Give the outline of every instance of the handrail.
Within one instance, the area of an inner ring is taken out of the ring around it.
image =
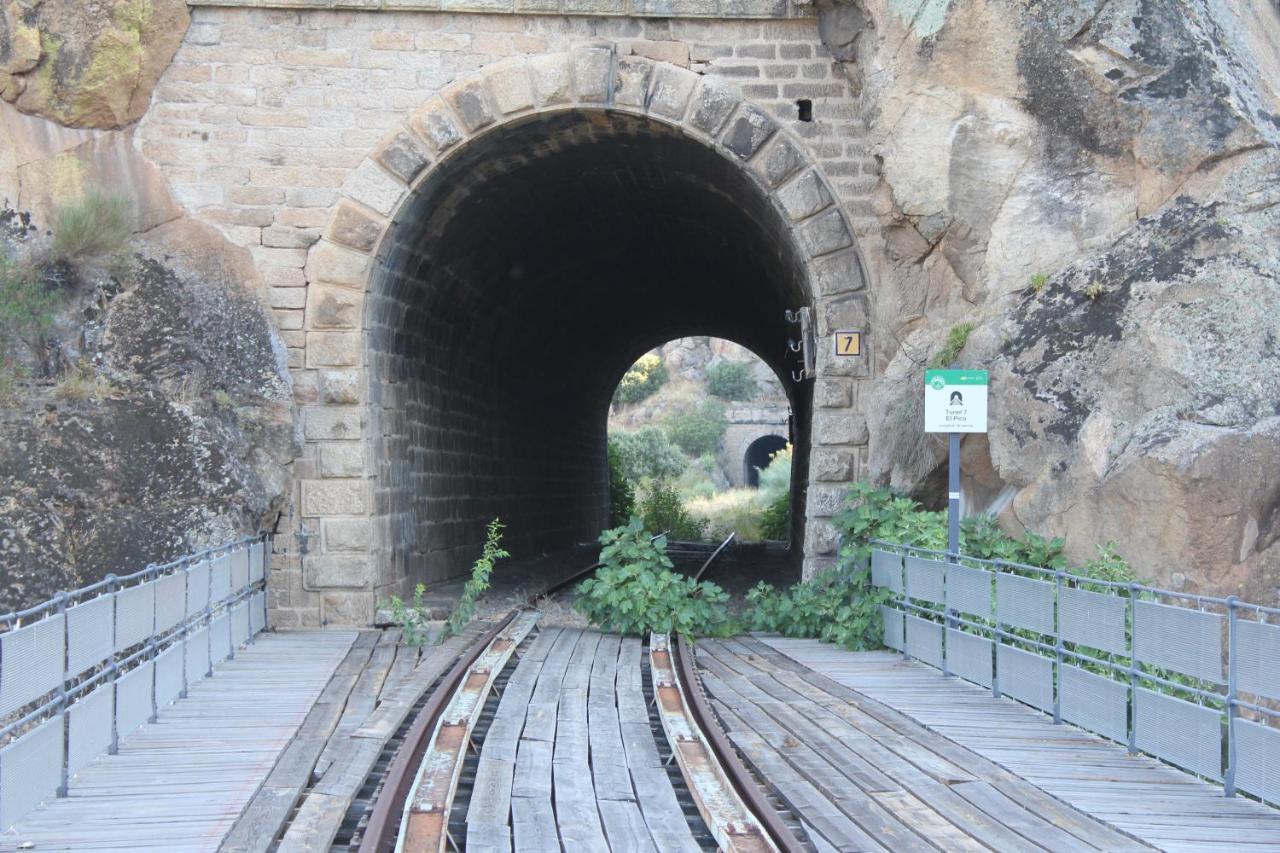
[[[0,831],[49,796],[66,796],[70,778],[100,752],[116,752],[121,738],[143,723],[155,720],[160,708],[185,695],[190,685],[213,674],[214,665],[235,655],[237,647],[267,627],[266,578],[270,536],[240,538],[120,577],[112,575],[71,592],[62,592],[37,605],[0,616],[9,629],[0,633],[0,766],[8,759],[22,763],[31,778],[0,778]]]
[[[990,688],[994,697],[1007,696],[1126,745],[1131,753],[1145,752],[1223,785],[1225,796],[1241,791],[1280,804],[1280,782],[1269,769],[1280,761],[1280,678],[1272,653],[1280,641],[1280,609],[1237,599],[1177,592],[1139,584],[1096,579],[1082,574],[871,539],[871,583],[893,593],[882,611],[885,645],[944,671]],[[1249,742],[1245,755],[1236,754],[1241,737]]]

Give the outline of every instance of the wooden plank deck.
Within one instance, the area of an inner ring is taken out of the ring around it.
[[[1157,848],[1172,851],[1234,850],[1247,852],[1280,849],[1280,811],[1244,798],[1225,798],[1219,788],[1147,756],[1129,756],[1124,747],[1068,725],[1054,725],[1051,717],[1010,699],[994,699],[988,690],[955,678],[944,678],[939,671],[891,652],[854,653],[817,641],[764,637],[746,643],[757,651],[772,649],[786,656],[773,662],[782,669],[789,665],[801,683],[826,689],[849,705],[870,712],[895,711],[1047,792],[1046,800],[1068,803],[1079,811]],[[982,809],[987,803],[959,790]]]
[[[188,697],[162,709],[157,720],[122,740],[118,755],[101,755],[70,781],[69,797],[52,800],[27,815],[0,838],[0,851],[18,850],[25,843],[40,851],[73,850],[173,851],[214,851],[268,776],[357,636],[354,632],[265,633],[215,669],[215,675],[192,686]]]
[[[575,629],[547,628],[533,640],[507,684],[480,753],[477,777],[467,814],[468,848],[524,851],[567,850],[700,851],[659,758],[642,691],[641,641]]]
[[[705,688],[736,747],[804,825],[816,849],[867,851],[991,850],[1008,851],[1043,849],[1058,851],[1142,849],[1142,845],[1042,793],[1032,785],[894,713],[872,713],[862,704],[800,677],[803,668],[757,641],[746,638],[732,641],[698,641],[697,658]]]

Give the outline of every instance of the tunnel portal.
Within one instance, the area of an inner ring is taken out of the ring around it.
[[[811,304],[802,259],[784,219],[742,165],[675,127],[646,117],[614,112],[573,110],[536,116],[480,135],[436,166],[401,207],[383,241],[366,310],[375,520],[380,527],[376,559],[397,580],[434,581],[462,574],[476,556],[487,520],[499,516],[508,526],[506,544],[515,554],[530,555],[594,539],[606,522],[608,505],[605,457],[607,409],[619,378],[638,356],[664,341],[693,334],[730,339],[756,352],[784,381],[796,419],[797,449],[793,479],[793,542],[801,542],[812,383],[793,383],[785,311]]]
[[[777,435],[764,435],[752,442],[748,447],[743,459],[744,469],[744,482],[748,487],[755,488],[760,485],[760,472],[769,466],[773,454],[785,449],[788,443],[785,437]]]

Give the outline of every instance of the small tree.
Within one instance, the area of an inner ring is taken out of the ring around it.
[[[611,527],[617,527],[626,523],[632,517],[635,507],[635,496],[633,484],[628,480],[621,450],[616,439],[610,436],[607,447],[607,459],[609,476],[610,522]]]
[[[685,469],[688,463],[686,459],[663,431],[653,426],[646,426],[634,431],[621,431],[610,436],[610,441],[616,446],[626,478],[634,482],[647,478],[678,477]]]
[[[658,391],[668,380],[668,373],[665,365],[660,356],[654,353],[649,353],[638,359],[624,375],[615,393],[615,401],[622,404],[633,404],[648,398]]]
[[[708,392],[714,396],[726,401],[748,401],[754,398],[758,392],[758,387],[747,365],[737,361],[721,361],[709,367],[705,373]]]
[[[686,508],[677,490],[670,483],[660,479],[652,483],[647,493],[640,502],[640,515],[646,529],[656,532],[666,532],[678,540],[702,540],[709,522],[705,519],[695,518]]]
[[[692,410],[687,410],[669,418],[666,424],[667,436],[686,454],[693,457],[716,452],[728,426],[724,404],[714,400],[705,400]]]

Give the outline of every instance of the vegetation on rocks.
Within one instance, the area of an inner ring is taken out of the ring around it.
[[[701,540],[705,534],[709,523],[707,519],[695,517],[686,507],[683,498],[667,480],[659,479],[650,483],[643,497],[639,503],[639,516],[646,528],[653,531],[666,533],[678,540]]]
[[[634,404],[649,398],[661,388],[668,380],[668,374],[666,366],[658,355],[650,353],[639,358],[624,375],[615,393],[615,401],[624,404]]]
[[[758,387],[747,365],[741,362],[725,360],[714,364],[708,367],[705,373],[708,392],[719,399],[726,401],[750,401],[757,395]]]
[[[692,409],[675,414],[668,419],[665,426],[668,437],[687,455],[695,457],[715,452],[728,427],[723,403],[713,400],[705,400]]]

